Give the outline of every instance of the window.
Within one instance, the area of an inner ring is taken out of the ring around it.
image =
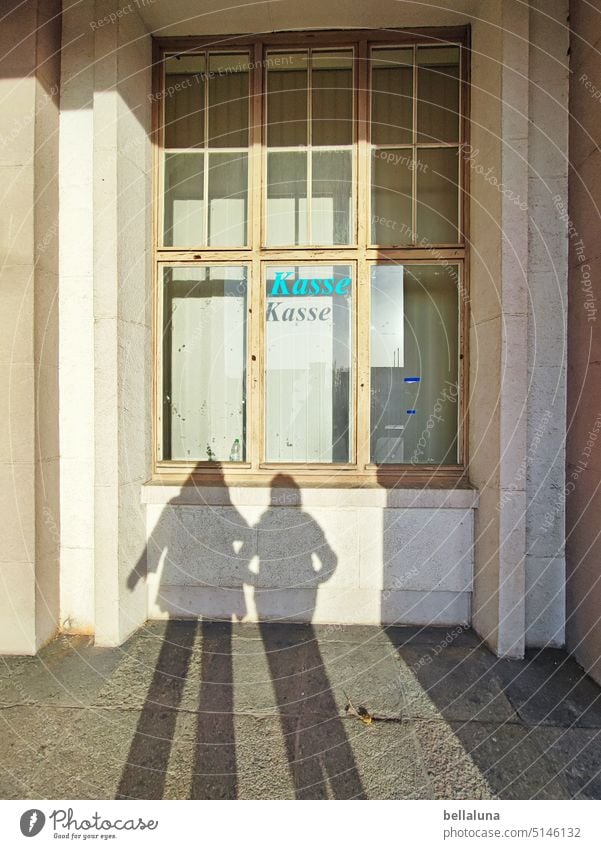
[[[436,33],[287,33],[263,39],[162,40],[159,83],[154,96],[157,132],[156,357],[156,468],[162,475],[195,473],[209,481],[224,474],[228,481],[269,482],[275,468],[291,468],[300,481],[357,485],[440,478],[459,481],[465,470],[465,379],[467,295],[462,147],[465,142],[467,35],[463,29]]]

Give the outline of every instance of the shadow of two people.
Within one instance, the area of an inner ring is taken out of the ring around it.
[[[338,561],[317,521],[302,509],[301,493],[293,478],[282,474],[273,477],[269,506],[254,526],[250,526],[232,503],[221,472],[215,485],[220,486],[219,513],[215,512],[209,533],[211,544],[202,539],[193,539],[193,563],[176,563],[175,568],[197,583],[196,567],[200,567],[207,596],[218,596],[218,619],[172,604],[158,587],[156,602],[168,620],[153,674],[117,792],[117,798],[163,798],[178,715],[191,663],[200,662],[200,680],[196,716],[196,735],[189,798],[239,798],[235,732],[235,687],[233,663],[233,623],[248,615],[243,586],[254,586],[254,602],[258,626],[267,660],[296,798],[366,798],[312,624],[319,586],[333,575]],[[148,565],[145,553],[129,576],[128,586],[131,590],[163,561],[169,558],[169,538],[174,532],[173,516],[163,509],[146,549],[154,548]],[[225,576],[209,573],[222,558],[228,569],[227,588],[216,587]],[[171,508],[183,503],[181,495],[168,503]],[[200,629],[200,659],[195,651]],[[297,620],[308,624],[284,624]]]

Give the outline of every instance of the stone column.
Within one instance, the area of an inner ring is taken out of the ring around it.
[[[0,535],[3,544],[0,559],[0,652],[32,654],[55,633],[59,622],[59,596],[58,551],[60,519],[58,501],[58,327],[57,304],[58,272],[58,93],[59,89],[60,3],[53,0],[16,2],[10,1],[3,6],[3,21],[0,30],[0,95],[3,105],[3,122],[0,137],[0,262],[0,315],[2,322],[0,337]]]
[[[518,470],[525,457],[527,396],[528,118],[528,65],[529,9],[523,3],[511,1],[482,4],[473,32],[471,148],[464,160],[470,173],[471,263],[470,396],[470,477],[481,493],[475,528],[475,565],[473,607],[473,625],[498,655],[521,657],[525,643],[525,529],[526,503],[525,480],[518,480]]]
[[[151,39],[134,8],[112,24],[100,26],[95,33],[94,163],[95,471],[95,604],[96,644],[118,645],[147,619],[146,582],[138,581],[134,589],[128,586],[128,578],[145,557],[146,538],[145,513],[140,501],[140,487],[150,476],[151,387],[150,321],[152,300],[150,123],[151,111]],[[95,3],[98,21],[120,8],[114,0]]]

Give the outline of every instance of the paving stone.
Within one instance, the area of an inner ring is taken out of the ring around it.
[[[405,677],[409,710],[417,711],[424,702],[424,695],[430,701],[436,713],[447,720],[503,721],[517,719],[515,712],[494,674],[495,659],[487,650],[446,648],[441,650],[440,646],[422,647],[405,646],[399,649],[399,654],[407,668]],[[430,708],[428,714],[433,714]]]
[[[245,798],[250,799],[449,798],[601,798],[601,691],[563,651],[530,652],[525,661],[499,661],[467,630],[352,627],[172,621],[149,623],[118,649],[96,649],[87,638],[61,637],[34,658],[5,658],[0,665],[0,798]],[[370,726],[345,713],[346,695],[376,716]]]
[[[567,791],[571,799],[601,799],[601,730],[574,728],[567,729],[545,728],[540,727],[532,730],[540,749],[554,766],[558,779]]]
[[[549,649],[528,652],[524,661],[496,661],[495,673],[519,716],[529,725],[544,724],[569,727],[574,724],[582,727],[601,728],[601,690],[570,657],[560,650]]]
[[[61,637],[44,647],[36,657],[0,659],[0,704],[45,702],[68,705],[88,705],[92,703],[96,695],[110,680],[125,648],[117,649],[96,648],[89,637]]]
[[[466,753],[480,771],[495,797],[503,799],[564,799],[569,797],[567,791],[558,779],[556,768],[541,750],[535,737],[530,730],[518,724],[507,723],[500,725],[485,723],[469,722],[460,724],[451,723],[452,728]]]
[[[2,729],[0,748],[0,798],[38,798],[109,799],[114,798],[136,725],[137,713],[128,711],[60,708],[53,706],[28,706],[0,709],[0,721]]]
[[[487,799],[493,796],[489,783],[482,770],[467,753],[459,737],[452,727],[441,719],[434,720],[420,720],[411,722],[419,748],[419,757],[428,781],[427,794],[426,798],[435,799]]]
[[[171,621],[166,626],[162,635],[148,632],[129,642],[125,651],[123,651],[111,677],[96,695],[94,704],[100,707],[114,707],[140,709],[148,702],[168,708],[186,708],[194,711],[197,704],[200,676],[200,646],[198,642],[198,626],[197,622]]]
[[[464,648],[469,649],[480,648],[487,650],[484,644],[474,631],[464,626],[443,626],[437,627],[415,626],[390,626],[380,629],[397,649],[406,645],[413,646],[441,646],[446,647],[451,645],[457,648]]]

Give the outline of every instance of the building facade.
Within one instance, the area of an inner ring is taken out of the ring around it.
[[[9,11],[2,32],[2,81],[6,121],[0,154],[4,173],[1,367],[5,413],[0,651],[31,654],[58,631],[93,634],[98,645],[119,645],[148,618],[189,616],[375,624],[471,624],[498,655],[520,657],[527,647],[564,645],[566,625],[580,620],[566,612],[565,505],[573,496],[566,473],[566,399],[568,278],[583,267],[570,231],[569,164],[570,27],[567,1],[469,0],[441,2],[243,3],[234,14],[213,3],[87,0],[74,5],[32,0]],[[573,309],[589,329],[594,294]],[[593,239],[584,222],[574,225],[585,240]]]

